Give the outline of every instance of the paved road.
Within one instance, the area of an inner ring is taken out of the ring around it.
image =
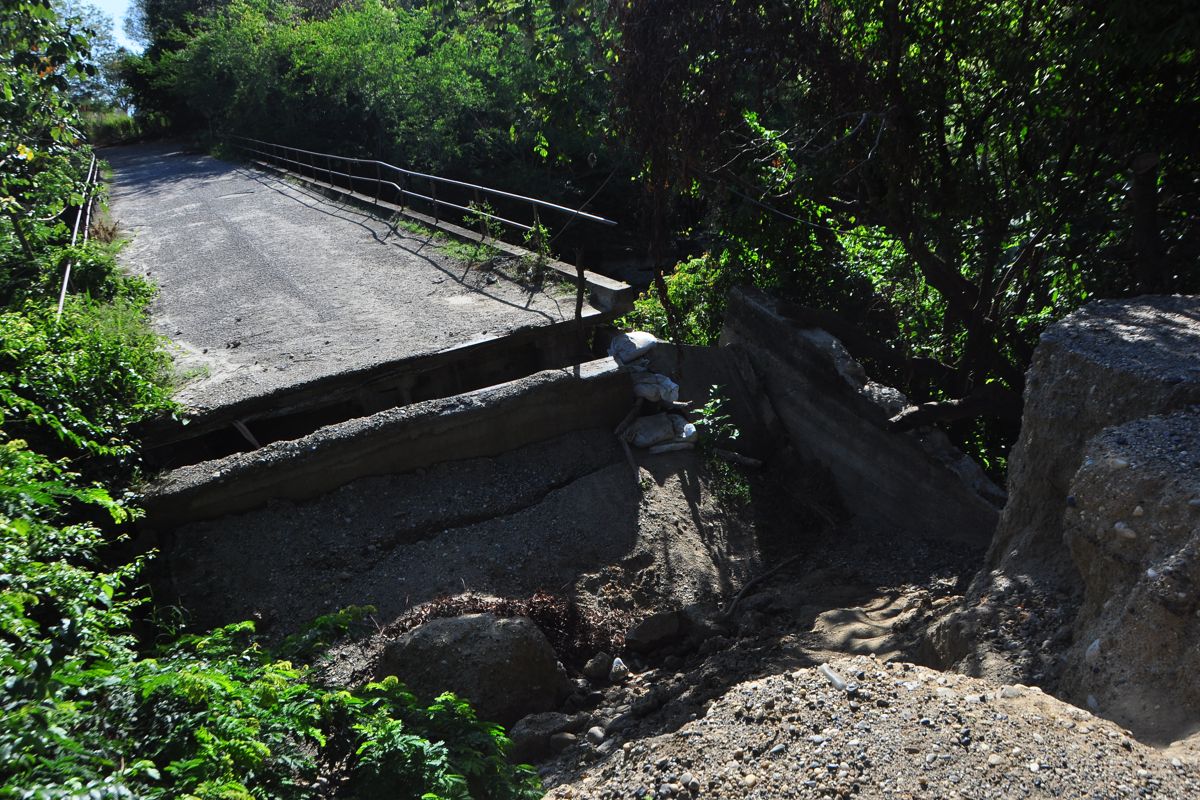
[[[548,324],[573,316],[573,299],[531,292],[505,279],[488,285],[487,276],[443,255],[433,244],[398,232],[354,207],[340,205],[267,174],[163,145],[108,148],[102,153],[112,166],[111,210],[124,235],[132,239],[120,258],[127,270],[151,278],[161,289],[154,307],[155,327],[175,343],[178,368],[188,379],[178,398],[199,411],[319,377],[434,351],[534,325]]]

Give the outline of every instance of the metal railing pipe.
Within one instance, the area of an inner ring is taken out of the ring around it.
[[[72,249],[76,244],[80,231],[82,219],[83,243],[86,244],[89,235],[91,208],[93,200],[93,187],[99,172],[96,157],[94,151],[91,156],[85,182],[83,203],[77,210],[70,244]],[[56,314],[56,323],[61,320],[64,308],[73,262],[73,258],[68,258],[65,267]]]
[[[485,193],[492,196],[527,203],[540,208],[547,209],[600,224],[615,226],[616,222],[601,216],[531,197],[472,183],[407,169],[376,159],[362,159],[319,152],[268,142],[250,137],[235,136],[231,138],[262,145],[284,149],[295,153],[307,155],[311,158],[322,157],[328,160],[334,158],[348,163],[369,164],[392,170],[400,175]],[[263,151],[252,148],[244,148],[264,155]]]

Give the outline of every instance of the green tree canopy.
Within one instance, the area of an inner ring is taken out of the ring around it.
[[[989,0],[759,0],[750,2],[626,3],[619,16],[622,45],[615,89],[625,131],[647,160],[655,194],[703,196],[721,216],[726,240],[750,245],[755,260],[769,259],[768,281],[792,292],[797,317],[833,328],[860,352],[892,368],[917,400],[951,400],[910,419],[910,423],[985,414],[1019,415],[1023,375],[1041,326],[1090,297],[1146,291],[1197,291],[1200,102],[1200,8],[1182,1],[1132,8],[1128,3]]]

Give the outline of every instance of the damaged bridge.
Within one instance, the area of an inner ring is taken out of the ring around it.
[[[822,566],[809,591],[817,604],[870,602],[880,585],[925,584],[984,547],[996,520],[997,492],[974,466],[936,436],[887,430],[896,398],[866,379],[833,337],[788,322],[765,296],[735,292],[721,347],[689,348],[658,344],[631,366],[608,356],[613,320],[630,307],[634,289],[612,278],[549,260],[543,280],[529,281],[527,251],[489,238],[486,253],[475,248],[481,235],[411,206],[409,195],[381,197],[361,186],[363,168],[258,145],[246,167],[157,146],[111,150],[113,213],[133,237],[123,262],[159,285],[154,324],[171,340],[186,381],[177,395],[187,408],[186,424],[166,420],[146,432],[154,478],[145,489],[141,544],[158,548],[157,590],[186,608],[197,626],[254,618],[265,633],[287,633],[318,615],[350,605],[372,604],[384,625],[423,603],[447,595],[477,594],[514,598],[548,590],[603,615],[719,607],[779,561]],[[613,431],[665,408],[690,432],[716,384],[738,431],[734,462],[750,466],[739,485],[719,484],[691,445],[627,449]],[[867,611],[852,613],[871,652],[894,652],[903,644]],[[900,537],[920,543],[921,558],[900,565],[880,548]],[[647,387],[671,395],[635,406]],[[412,180],[394,187],[416,195]],[[854,573],[832,571],[853,562]]]

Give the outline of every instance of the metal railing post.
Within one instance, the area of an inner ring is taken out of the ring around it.
[[[98,176],[98,167],[94,150],[90,159],[89,166],[85,179],[83,204],[77,208],[74,226],[70,243],[71,247],[75,246],[80,230],[81,221],[83,228],[83,243],[87,242],[90,224],[93,184]],[[61,320],[73,265],[73,258],[67,258],[56,314],[56,324]]]
[[[381,172],[379,162],[375,161],[374,163],[376,175],[375,181],[375,201],[377,205],[380,200],[380,195],[382,186],[381,179]]]
[[[439,215],[440,207],[438,199],[437,201],[436,188],[436,183],[431,178],[429,181],[433,208],[433,212],[435,223],[440,221],[440,213]]]

